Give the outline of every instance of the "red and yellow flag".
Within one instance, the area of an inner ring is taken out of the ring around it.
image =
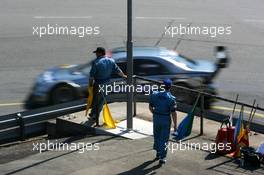
[[[248,127],[244,128],[244,124],[242,123],[240,128],[239,135],[237,137],[237,141],[235,153],[234,151],[231,155],[234,157],[239,157],[241,155],[240,152],[240,148],[242,148],[248,146],[249,146],[249,137],[248,135],[249,131]]]

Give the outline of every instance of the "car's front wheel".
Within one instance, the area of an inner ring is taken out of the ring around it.
[[[51,93],[51,102],[52,104],[56,104],[68,102],[75,100],[77,97],[75,89],[72,86],[65,84],[61,85],[60,85],[54,88]]]

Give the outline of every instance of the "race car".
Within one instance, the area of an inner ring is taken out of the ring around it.
[[[134,74],[143,77],[156,80],[161,80],[169,77],[173,82],[173,84],[193,89],[201,89],[201,86],[205,92],[215,95],[217,94],[217,90],[213,84],[213,80],[222,68],[227,67],[229,60],[225,52],[225,48],[221,46],[216,49],[216,59],[214,62],[201,59],[191,59],[184,56],[173,50],[162,47],[152,47],[142,46],[142,47],[133,47],[133,60]],[[65,65],[51,68],[45,71],[38,76],[30,93],[25,101],[25,108],[30,109],[42,106],[46,106],[61,103],[67,102],[83,98],[87,96],[87,88],[92,61],[87,63],[78,65]],[[126,48],[120,47],[107,52],[107,56],[112,57],[125,74],[126,73],[127,57]],[[177,96],[177,100],[189,104],[193,103],[195,98],[186,92],[183,93],[178,90],[173,94]],[[111,81],[125,81],[113,74]],[[212,102],[209,96],[207,99],[208,105]]]

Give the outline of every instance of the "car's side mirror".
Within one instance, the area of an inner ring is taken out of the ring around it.
[[[223,46],[217,46],[215,50],[216,60],[216,61],[217,68],[224,68],[228,67],[229,63],[229,59],[226,52],[226,48]]]

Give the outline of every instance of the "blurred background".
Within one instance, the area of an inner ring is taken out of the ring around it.
[[[81,0],[45,0],[1,0],[0,5],[0,115],[21,111],[23,107],[23,102],[31,90],[35,79],[40,73],[47,69],[57,65],[86,63],[94,58],[93,51],[98,45],[109,49],[126,45],[126,1],[120,0],[91,0],[87,1]],[[247,1],[243,0],[224,0],[220,1],[212,0],[197,1],[193,0],[142,0],[133,2],[133,28],[134,46],[161,46],[170,49],[176,49],[178,52],[194,59],[203,59],[215,61],[214,52],[214,46],[225,45],[231,58],[230,66],[219,74],[214,81],[220,96],[232,99],[239,93],[239,100],[251,104],[255,98],[262,108],[264,101],[264,58],[264,19],[263,10],[264,2],[260,0]],[[33,27],[49,24],[73,26],[100,26],[100,35],[92,35],[81,38],[77,36],[45,36],[41,38],[33,34]],[[182,35],[172,38],[164,34],[166,26],[178,26],[179,24],[195,26],[232,26],[232,35],[219,35],[214,38],[202,35]],[[216,102],[215,107],[232,109],[231,105]]]

